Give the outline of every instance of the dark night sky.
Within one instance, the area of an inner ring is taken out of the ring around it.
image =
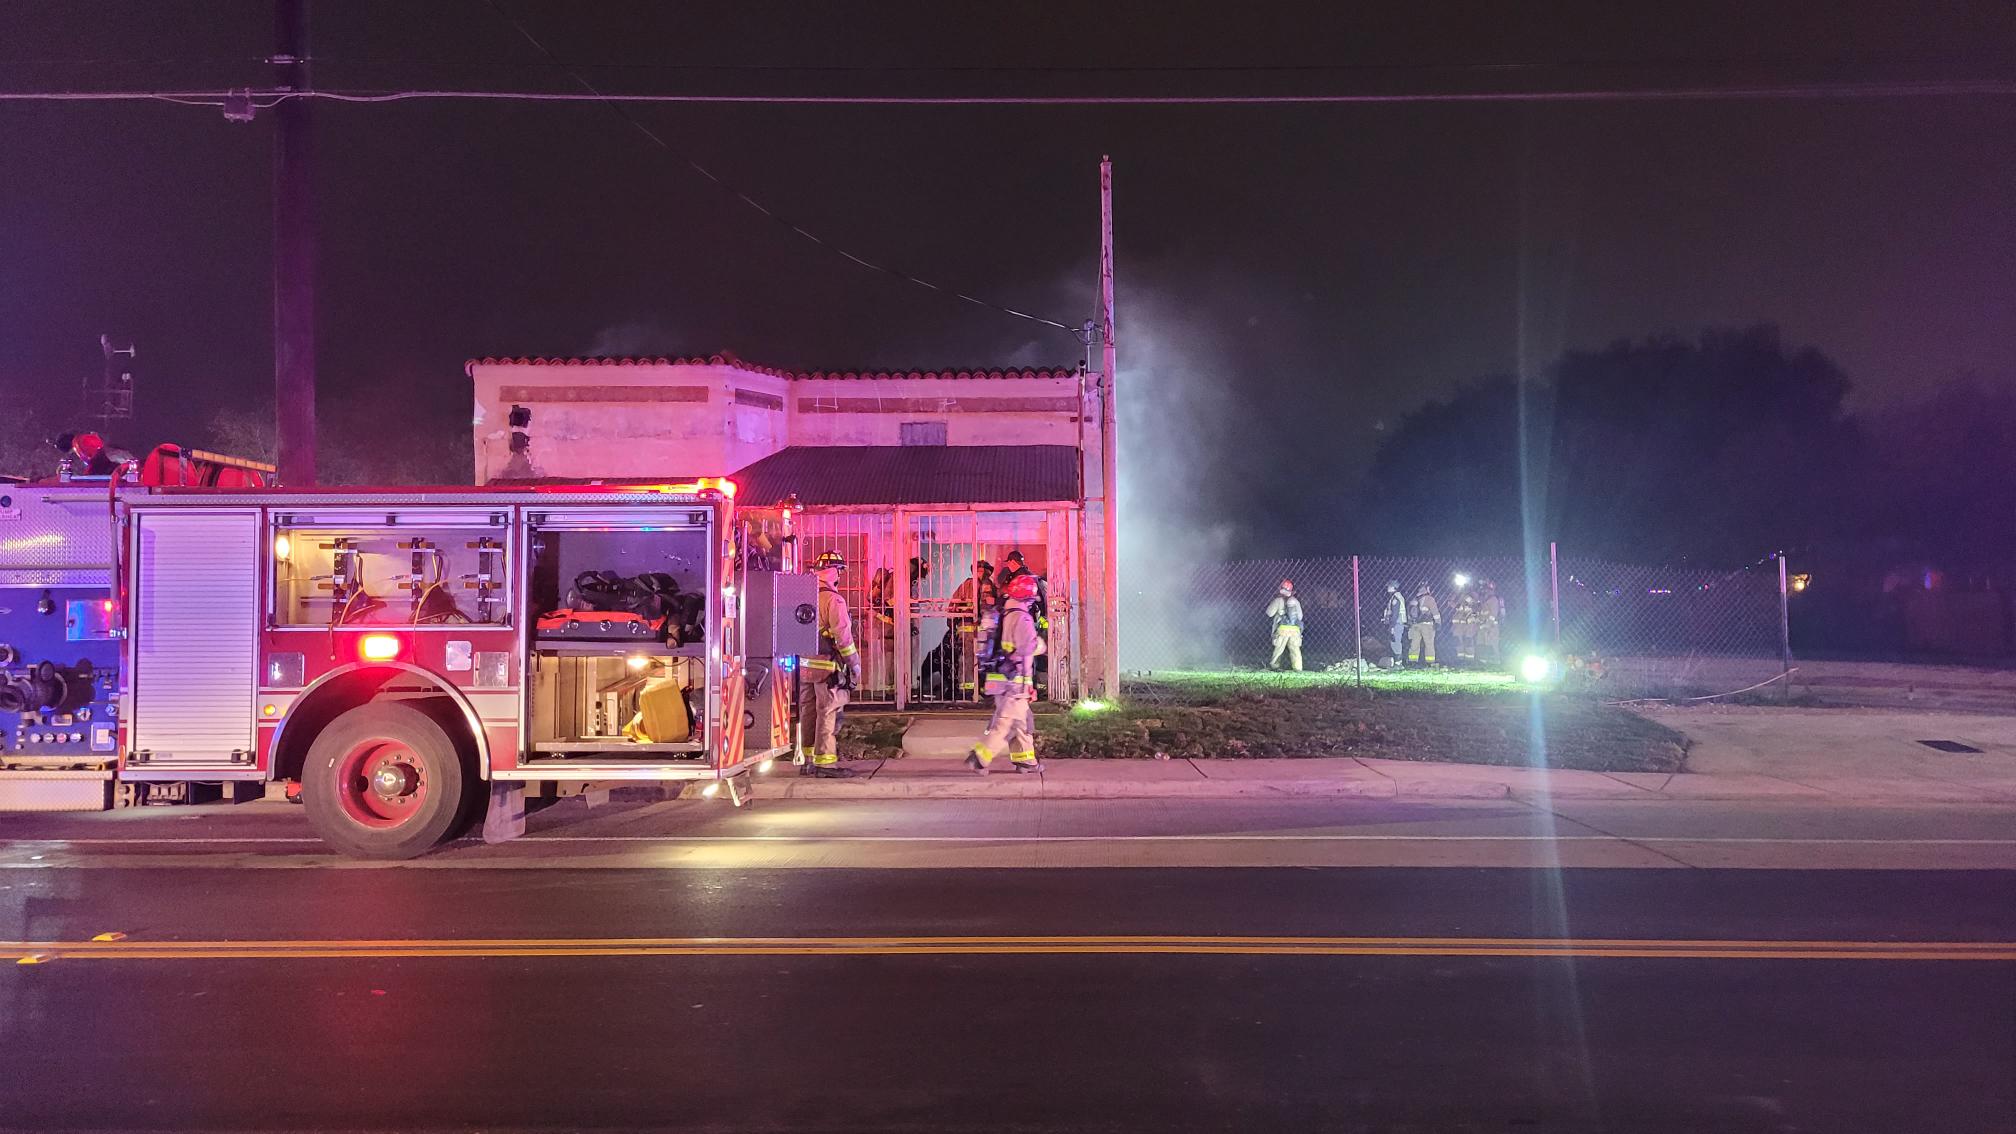
[[[681,150],[801,224],[873,259],[1072,323],[1090,315],[1099,154],[1115,156],[1129,451],[1182,454],[1191,471],[1240,474],[1206,502],[1231,506],[1316,483],[1346,485],[1386,421],[1465,379],[1558,354],[1623,336],[1770,320],[1845,366],[1865,407],[1966,371],[2009,382],[2016,318],[2016,95],[1844,101],[1168,108],[645,107],[632,111]],[[322,245],[320,356],[323,404],[379,405],[401,443],[468,428],[464,358],[487,354],[733,352],[795,368],[1076,361],[1072,338],[868,273],[789,234],[690,172],[593,104],[322,104],[316,110]],[[1616,5],[1426,5],[983,4],[582,4],[502,0],[562,58],[608,89],[810,93],[1244,92],[2016,76],[2016,4]],[[110,329],[139,341],[144,440],[195,435],[214,408],[270,387],[270,115],[241,126],[199,107],[0,103],[0,392],[33,402],[97,365],[97,333]],[[267,83],[268,2],[0,3],[0,89],[204,87]],[[324,3],[314,33],[320,87],[567,87],[485,2]],[[972,67],[1277,67],[1248,73],[1001,73]],[[1423,67],[1508,62],[1551,65],[1496,71]]]

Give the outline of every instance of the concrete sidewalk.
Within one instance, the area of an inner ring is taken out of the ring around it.
[[[1787,709],[1720,707],[1648,710],[1647,716],[1687,734],[1693,743],[1685,774],[1617,773],[1352,758],[1183,760],[1051,760],[1041,775],[1015,773],[1002,758],[986,778],[971,773],[959,758],[976,732],[975,722],[958,719],[920,719],[905,739],[906,759],[858,762],[856,777],[842,781],[802,777],[785,764],[763,779],[761,794],[791,798],[844,799],[930,798],[1173,799],[1316,797],[1383,799],[1630,799],[1824,801],[1870,803],[1933,802],[2016,804],[2016,718],[1906,710]],[[1918,742],[1946,739],[1981,751],[1969,753],[1944,752]]]

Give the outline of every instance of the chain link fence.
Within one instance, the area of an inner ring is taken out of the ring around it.
[[[1266,611],[1283,580],[1291,580],[1303,611],[1301,651],[1304,670],[1366,673],[1412,665],[1461,670],[1516,672],[1523,658],[1538,653],[1567,668],[1577,684],[1612,698],[1717,696],[1783,678],[1788,666],[1783,582],[1776,556],[1734,571],[1645,566],[1549,554],[1530,564],[1516,557],[1349,557],[1257,560],[1199,565],[1130,590],[1122,631],[1123,665],[1130,671],[1239,671],[1291,665],[1290,656],[1276,657],[1274,626]]]
[[[1600,657],[1602,684],[1619,697],[1700,697],[1739,692],[1783,678],[1790,668],[1784,585],[1779,558],[1772,555],[1741,569],[1721,570],[1646,566],[1564,557],[1557,566],[1561,647],[1568,654]]]

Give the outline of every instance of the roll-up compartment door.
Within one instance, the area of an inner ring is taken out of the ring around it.
[[[135,512],[131,584],[130,765],[137,769],[245,769],[256,762],[253,711],[259,620],[259,519],[257,511],[201,512],[176,510]]]

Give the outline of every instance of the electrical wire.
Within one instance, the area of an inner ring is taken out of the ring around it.
[[[545,61],[315,56],[316,65],[378,68],[428,67],[501,70],[566,68],[657,73],[710,73],[932,75],[1111,75],[1115,74],[1182,75],[1437,73],[1594,69],[1698,69],[1706,67],[1782,66],[1843,67],[1952,65],[1966,61],[1929,55],[1845,56],[1757,55],[1742,56],[1536,59],[1429,62],[1132,64],[778,64],[727,62]]]
[[[616,117],[636,130],[669,155],[759,213],[801,237],[862,267],[991,310],[1075,334],[1077,329],[1060,321],[1032,314],[933,283],[906,272],[871,261],[827,240],[780,215],[742,190],[728,183],[692,158],[677,152],[657,133],[636,119],[576,72],[567,69],[566,74],[587,92],[586,96],[571,96],[570,101],[594,100],[606,105]],[[505,11],[496,0],[488,0],[489,7],[547,59],[557,64],[557,58],[531,31]]]
[[[610,104],[708,104],[886,106],[1223,106],[1481,103],[1856,99],[2016,95],[2016,80],[1985,79],[1776,85],[1619,88],[1561,88],[1521,91],[1338,93],[1250,95],[1039,95],[915,96],[730,94],[586,93],[456,89],[257,91],[255,105],[265,109],[291,99],[314,99],[361,104],[430,100],[545,102],[597,102]],[[0,92],[0,101],[184,101],[192,105],[221,106],[224,98],[252,92],[233,90],[76,92]],[[663,144],[641,124],[636,128]]]
[[[1724,87],[1683,87],[1559,89],[1524,91],[1341,93],[1248,95],[999,95],[943,96],[652,94],[578,95],[573,93],[451,90],[413,90],[370,93],[323,90],[279,95],[359,103],[423,100],[486,100],[576,102],[879,106],[1142,106],[1399,104],[1416,103],[1641,101],[1874,98],[2016,94],[2016,80],[1942,80],[1881,83],[1833,83]]]
[[[1683,698],[1646,697],[1602,702],[1605,706],[1622,707],[1644,704],[1670,704],[1693,703],[1717,700],[1750,692],[1781,681],[1787,681],[1800,670],[1795,666],[1765,680],[1743,688],[1723,693]]]

